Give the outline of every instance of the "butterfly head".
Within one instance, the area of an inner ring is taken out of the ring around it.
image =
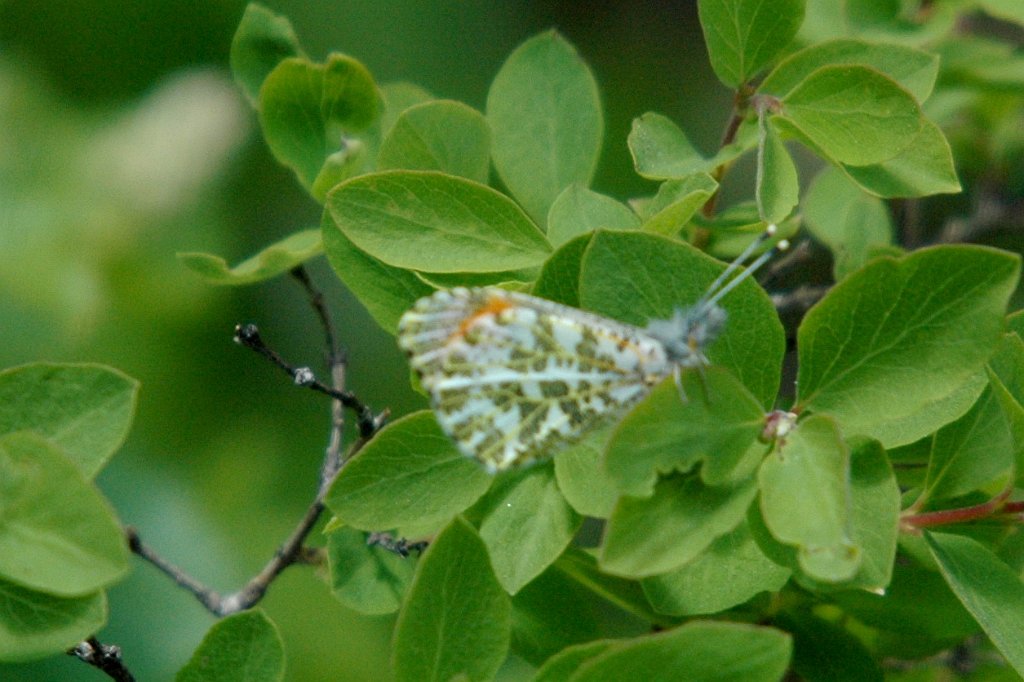
[[[703,351],[723,331],[727,318],[727,312],[715,303],[709,306],[700,304],[684,309],[677,308],[672,317],[664,320],[652,320],[645,329],[648,334],[662,343],[670,361],[684,367],[702,366],[709,363]]]

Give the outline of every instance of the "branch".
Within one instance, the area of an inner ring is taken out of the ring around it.
[[[357,415],[359,432],[362,438],[369,438],[380,428],[379,417],[375,417],[369,407],[360,402],[353,392],[329,387],[319,381],[308,366],[294,367],[289,364],[275,351],[265,344],[256,325],[252,324],[236,325],[234,341],[258,353],[289,374],[297,385],[306,387],[329,396],[340,402],[345,407],[354,411]]]
[[[117,682],[134,682],[135,678],[125,666],[122,660],[120,647],[113,645],[103,645],[93,636],[71,648],[65,653],[76,657],[80,660],[98,669]]]
[[[769,295],[773,304],[779,314],[792,310],[805,311],[826,295],[832,285],[802,285],[791,291]]]
[[[324,497],[345,463],[341,455],[344,407],[354,410],[358,416],[360,439],[350,448],[349,456],[358,452],[383,425],[389,415],[387,409],[377,416],[352,393],[344,390],[346,356],[337,349],[333,327],[321,293],[314,288],[305,270],[299,266],[291,273],[303,285],[323,327],[332,379],[331,388],[319,382],[308,367],[291,367],[277,352],[265,345],[255,325],[239,325],[236,329],[235,341],[259,353],[292,376],[295,382],[332,397],[331,428],[316,495],[297,525],[263,568],[239,590],[223,595],[209,588],[163,557],[143,542],[137,530],[131,527],[125,529],[128,544],[132,552],[144,559],[173,580],[179,586],[192,593],[203,606],[216,616],[226,616],[252,607],[263,597],[273,580],[289,566],[299,563],[318,563],[323,561],[322,552],[305,547],[304,543],[324,509]]]

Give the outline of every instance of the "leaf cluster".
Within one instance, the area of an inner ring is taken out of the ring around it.
[[[623,202],[590,187],[605,138],[597,80],[573,46],[554,30],[529,38],[512,53],[494,78],[482,112],[405,83],[379,84],[356,58],[332,53],[320,64],[305,56],[287,20],[255,4],[248,6],[232,45],[232,72],[256,111],[269,148],[323,208],[320,228],[294,233],[234,268],[209,254],[182,254],[182,261],[214,283],[239,285],[274,277],[323,252],[340,279],[387,332],[419,297],[456,285],[509,287],[640,326],[694,302],[724,267],[715,257],[735,255],[770,223],[788,237],[803,229],[832,257],[835,285],[806,313],[795,332],[796,391],[782,385],[786,337],[772,298],[749,279],[722,300],[730,324],[708,351],[711,367],[687,373],[661,384],[629,412],[538,466],[493,477],[459,453],[426,409],[393,420],[347,462],[328,494],[328,583],[337,600],[365,614],[397,614],[393,658],[396,679],[492,679],[512,652],[537,668],[535,680],[674,679],[780,679],[790,671],[808,679],[882,678],[886,659],[924,659],[982,632],[1016,672],[1024,674],[1022,555],[1014,535],[1024,442],[1024,321],[1004,317],[1021,269],[1016,255],[979,245],[938,245],[906,253],[897,245],[886,201],[961,191],[944,125],[958,117],[996,115],[995,100],[1021,101],[1024,67],[995,40],[957,34],[957,20],[978,9],[1024,24],[1013,2],[936,2],[927,16],[906,14],[898,3],[700,0],[700,19],[714,73],[737,95],[724,144],[704,157],[675,122],[653,111],[636,117],[627,141],[638,174],[656,183],[649,194]],[[134,396],[132,382],[104,369],[39,365],[0,374],[0,391],[21,397],[0,406],[0,584],[10,595],[0,607],[0,655],[50,653],[95,630],[105,617],[102,589],[123,575],[126,556],[113,517],[89,481],[123,437]],[[215,679],[246,661],[259,669],[252,679],[279,679],[284,659],[273,623],[254,611],[215,625],[180,679]],[[717,210],[719,183],[744,154],[757,162],[750,200]],[[367,532],[431,541],[421,558],[404,558],[365,541]],[[792,151],[798,144],[821,165],[804,191]],[[53,514],[54,495],[74,500],[65,517]],[[96,407],[100,395],[119,408]]]

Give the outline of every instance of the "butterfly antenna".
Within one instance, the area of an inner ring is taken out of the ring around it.
[[[777,228],[775,224],[769,224],[765,230],[735,259],[723,271],[708,288],[707,292],[694,308],[701,311],[708,310],[744,280],[752,275],[778,251],[785,251],[789,246],[788,240],[782,240],[772,248],[766,251],[751,262],[746,270],[731,280],[727,281],[763,243],[775,235]]]

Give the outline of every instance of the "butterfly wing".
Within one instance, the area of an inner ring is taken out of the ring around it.
[[[494,288],[460,289],[438,292],[419,301],[399,322],[399,344],[410,354],[411,363],[429,394],[439,423],[464,453],[481,461],[489,470],[498,471],[539,458],[572,441],[645,395],[653,384],[672,370],[662,344],[637,328],[531,296]]]

